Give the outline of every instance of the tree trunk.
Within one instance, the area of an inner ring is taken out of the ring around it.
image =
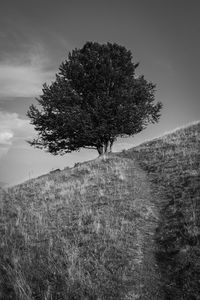
[[[102,145],[97,147],[97,150],[99,154],[99,156],[101,156],[110,152],[112,152],[112,148],[114,141],[112,138],[111,140],[110,140]]]
[[[103,145],[97,147],[97,150],[99,154],[99,156],[101,156],[107,153],[108,153],[108,144],[107,143]]]
[[[114,141],[112,138],[110,141],[109,150],[109,152],[112,152],[112,148]]]
[[[103,146],[99,146],[98,145],[97,150],[99,154],[100,157],[103,153]]]
[[[109,141],[105,143],[104,146],[104,152],[105,154],[108,153]]]

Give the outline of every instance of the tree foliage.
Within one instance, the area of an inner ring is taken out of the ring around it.
[[[39,148],[44,148],[53,154],[62,154],[84,148],[98,149],[99,154],[106,153],[118,136],[124,137],[136,134],[143,130],[150,123],[154,123],[158,122],[162,105],[160,102],[154,104],[155,96],[155,85],[147,80],[142,76],[136,77],[135,71],[139,64],[132,63],[132,54],[126,48],[115,43],[100,44],[95,42],[88,42],[80,49],[76,49],[69,53],[68,58],[60,65],[58,73],[54,82],[50,85],[44,84],[43,89],[43,94],[37,99],[40,109],[32,104],[27,113],[38,134],[37,138],[28,143]]]

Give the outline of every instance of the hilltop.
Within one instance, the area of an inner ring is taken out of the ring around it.
[[[0,299],[109,299],[199,299],[200,251],[199,241],[200,233],[199,189],[200,169],[200,122],[159,138],[142,144],[134,148],[103,158],[80,164],[73,168],[68,168],[36,178],[2,192],[1,210],[0,271]]]

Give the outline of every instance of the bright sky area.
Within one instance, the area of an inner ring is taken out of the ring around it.
[[[144,141],[161,135],[175,128],[200,119],[199,78],[200,62],[199,58],[200,48],[200,20],[199,16],[200,4],[199,0],[150,0],[123,0],[83,0],[61,0],[57,1],[47,0],[24,0],[12,1],[1,1],[0,20],[0,181],[12,185],[48,172],[53,169],[72,166],[77,162],[94,159],[98,156],[97,151],[83,150],[61,156],[53,156],[44,151],[32,148],[26,141],[36,135],[26,116],[26,112],[31,103],[35,103],[35,98],[41,94],[42,86],[45,82],[50,83],[54,80],[58,67],[72,49],[81,48],[86,41],[95,41],[100,43],[115,42],[124,46],[132,52],[134,62],[140,62],[137,75],[144,74],[145,78],[157,84],[156,100],[163,102],[162,116],[158,124],[150,126],[138,135],[124,139],[118,139],[114,146],[114,151],[130,148]]]

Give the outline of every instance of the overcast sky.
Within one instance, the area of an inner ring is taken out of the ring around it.
[[[56,1],[48,0],[2,0],[0,14],[0,180],[10,184],[14,184],[50,171],[54,168],[63,168],[67,166],[73,166],[74,162],[88,160],[97,157],[97,152],[85,150],[60,157],[51,155],[41,150],[37,150],[27,145],[26,140],[34,136],[34,131],[26,116],[26,112],[30,104],[35,102],[35,98],[41,94],[41,89],[44,82],[49,83],[54,80],[58,67],[72,49],[82,47],[86,41],[96,41],[100,43],[115,42],[132,51],[134,62],[140,62],[137,75],[144,74],[147,80],[157,84],[156,99],[163,102],[162,116],[158,124],[149,126],[145,131],[132,138],[118,140],[114,147],[114,151],[132,147],[147,139],[151,139],[175,128],[200,119],[199,82],[200,61],[199,57],[200,51],[200,2],[196,0],[120,0],[78,0],[60,0]]]

